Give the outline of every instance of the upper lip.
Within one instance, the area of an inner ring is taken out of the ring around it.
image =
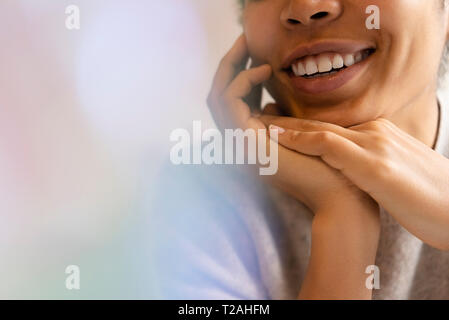
[[[350,40],[331,40],[329,41],[320,41],[312,43],[305,44],[301,44],[290,53],[287,56],[284,60],[282,67],[284,69],[290,68],[294,61],[303,57],[313,55],[317,55],[326,52],[333,52],[343,54],[348,53],[352,53],[360,51],[367,49],[375,49],[374,45],[370,43],[358,41]]]

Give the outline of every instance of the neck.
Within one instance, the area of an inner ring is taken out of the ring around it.
[[[435,88],[429,89],[413,99],[406,107],[402,108],[388,118],[391,121],[402,130],[429,147],[433,148],[437,138],[439,121],[439,108]]]

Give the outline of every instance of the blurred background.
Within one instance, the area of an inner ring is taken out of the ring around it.
[[[157,187],[155,177],[168,157],[170,145],[169,134],[174,128],[190,128],[193,120],[202,120],[205,127],[213,126],[205,102],[213,75],[220,59],[240,33],[236,1],[184,0],[0,0],[0,299],[57,298],[62,299],[117,298],[155,298],[149,275],[152,271],[152,260],[146,249],[147,232],[143,220],[149,224],[151,213],[139,211],[140,201],[150,202]],[[69,265],[79,266],[81,274],[80,290],[66,290],[66,269]],[[68,16],[65,11],[68,5],[77,5],[80,11],[80,30],[68,30],[65,23]]]

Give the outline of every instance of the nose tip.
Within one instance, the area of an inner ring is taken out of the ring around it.
[[[342,13],[342,8],[339,0],[297,0],[295,1],[291,0],[282,12],[281,17],[282,22],[286,27],[291,28],[298,25],[302,25],[306,26],[317,25],[327,23],[337,18]]]

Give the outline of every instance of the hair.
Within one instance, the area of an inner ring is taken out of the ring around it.
[[[449,42],[447,42],[445,46],[442,54],[440,66],[438,74],[438,80],[439,86],[443,86],[445,82],[448,77],[449,69]],[[245,6],[245,0],[237,0],[240,11],[241,12]],[[441,0],[442,6],[444,10],[449,4],[449,0]],[[239,19],[241,23],[241,14]]]

